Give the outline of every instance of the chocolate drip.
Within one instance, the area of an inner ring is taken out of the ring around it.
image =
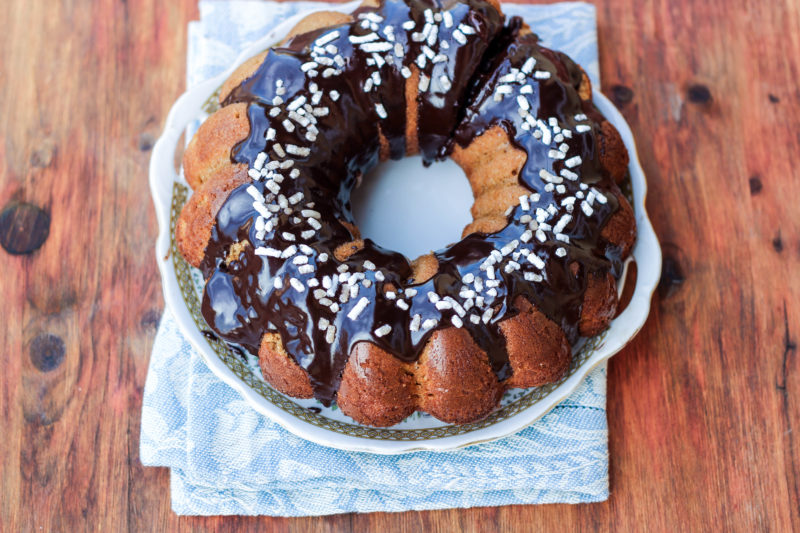
[[[514,269],[486,269],[486,258],[519,239],[529,227],[525,217],[581,191],[579,182],[564,180],[564,193],[546,189],[538,174],[541,168],[558,175],[566,163],[547,159],[548,147],[525,130],[514,99],[493,100],[499,78],[531,57],[553,77],[547,80],[527,79],[538,107],[529,111],[544,120],[554,116],[564,128],[574,128],[583,105],[575,90],[580,81],[580,69],[566,57],[539,47],[534,35],[520,37],[516,18],[502,33],[502,18],[490,4],[481,0],[443,3],[418,0],[383,0],[378,8],[363,7],[353,13],[354,22],[297,36],[281,48],[272,49],[258,70],[231,93],[224,103],[247,102],[251,134],[232,150],[232,160],[252,168],[272,165],[282,177],[278,194],[263,176],[234,190],[219,211],[201,269],[206,280],[201,312],[218,336],[257,354],[264,333],[278,333],[287,353],[308,371],[316,397],[326,403],[334,399],[348,356],[356,342],[371,342],[404,361],[416,361],[434,330],[454,325],[464,327],[486,353],[499,380],[509,378],[511,371],[499,322],[517,313],[511,302],[523,295],[564,329],[569,339],[574,342],[589,272],[607,271],[620,259],[598,242],[599,230],[617,207],[612,195],[588,217],[575,208],[572,222],[564,231],[570,244],[550,239],[525,244],[545,263],[541,282],[531,283],[522,276],[534,268],[528,261]],[[345,260],[336,259],[336,247],[353,240],[349,195],[356,179],[378,163],[383,138],[393,159],[405,156],[407,71],[413,68],[431,81],[417,98],[420,151],[428,162],[447,154],[451,140],[464,146],[494,124],[500,124],[529,156],[519,182],[539,196],[528,212],[519,205],[510,211],[506,228],[491,235],[472,234],[456,244],[435,253],[440,271],[427,282],[413,284],[409,260],[368,240]],[[567,156],[581,155],[582,165],[574,169],[585,183],[607,186],[598,164],[593,131],[569,138]],[[457,309],[463,302],[464,280],[479,277],[495,292],[478,313],[492,312],[475,323]],[[438,37],[435,63],[429,53],[422,69],[419,58],[428,42],[413,38],[440,11],[447,10],[453,21]],[[308,129],[283,127],[293,102],[302,101],[297,110],[317,98],[313,111],[318,132],[309,139]],[[365,51],[359,40],[369,39],[379,18],[381,34],[392,33],[394,58]],[[321,42],[346,60],[337,75],[326,76],[327,66],[314,61]],[[266,229],[257,227],[261,211],[253,206],[257,195],[275,199],[274,224]],[[306,237],[308,217],[297,215],[302,209],[323,223]],[[352,276],[358,277],[357,289],[337,290]],[[468,39],[454,33],[464,24],[475,31]],[[293,163],[283,168],[291,145]],[[417,23],[411,31],[403,26],[408,20]]]

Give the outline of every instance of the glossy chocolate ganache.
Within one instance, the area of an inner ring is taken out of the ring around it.
[[[590,274],[619,271],[619,250],[598,241],[601,228],[618,207],[616,197],[603,195],[594,185],[607,181],[598,162],[596,111],[576,94],[582,71],[566,56],[540,47],[534,34],[522,35],[518,18],[505,23],[495,8],[480,0],[452,3],[385,0],[377,7],[362,7],[353,13],[354,22],[299,35],[281,47],[272,49],[256,72],[229,95],[224,104],[247,102],[250,135],[232,150],[232,161],[248,165],[251,182],[235,188],[219,210],[201,268],[206,281],[201,312],[216,335],[257,355],[263,334],[277,331],[288,354],[309,373],[315,396],[326,403],[334,399],[349,354],[356,343],[367,340],[404,361],[416,361],[430,335],[439,328],[463,327],[486,353],[499,380],[507,379],[512,372],[498,323],[514,314],[514,298],[524,296],[564,330],[571,343],[577,339],[581,305]],[[414,282],[409,259],[366,239],[343,257],[336,249],[354,239],[349,197],[356,180],[386,156],[399,159],[407,153],[407,129],[415,126],[422,155],[428,163],[446,156],[456,143],[463,146],[494,125],[500,125],[528,156],[518,182],[531,192],[507,212],[508,226],[494,234],[470,234],[461,241],[435,253],[439,272],[423,283]],[[408,79],[416,81],[415,113],[408,113]]]

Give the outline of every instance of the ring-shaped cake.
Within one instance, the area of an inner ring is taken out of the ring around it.
[[[213,334],[258,355],[264,378],[286,395],[332,402],[361,424],[392,426],[419,408],[450,423],[465,423],[488,415],[507,388],[537,386],[558,380],[569,367],[572,342],[606,328],[617,307],[616,281],[637,234],[632,209],[617,185],[626,177],[628,155],[616,129],[593,107],[588,76],[564,54],[541,47],[535,35],[516,17],[506,22],[497,3],[484,0],[441,2],[406,0],[367,1],[351,14],[317,12],[300,22],[283,44],[245,62],[220,89],[221,109],[204,122],[188,146],[184,159],[184,175],[194,190],[177,223],[176,238],[181,254],[205,276],[202,312]],[[365,173],[381,161],[420,153],[427,163],[449,156],[462,167],[474,192],[473,218],[460,242],[411,261],[360,236],[350,210],[349,195]]]

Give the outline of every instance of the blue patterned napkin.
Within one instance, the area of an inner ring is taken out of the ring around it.
[[[606,365],[593,371],[575,393],[532,426],[513,436],[451,452],[424,452],[395,456],[339,451],[302,440],[256,412],[235,391],[216,377],[181,335],[168,309],[162,319],[153,349],[143,400],[140,453],[144,465],[171,467],[171,491],[173,512],[184,515],[255,515],[300,516],[356,512],[395,511],[562,502],[573,503],[601,501],[608,497],[608,457],[605,403]],[[190,86],[224,71],[247,44],[287,17],[320,4],[311,2],[209,1],[200,1],[201,21],[190,24],[188,80]],[[521,15],[548,46],[565,51],[580,63],[598,85],[598,70],[594,7],[583,3],[564,3],[540,6],[504,5],[507,15]]]

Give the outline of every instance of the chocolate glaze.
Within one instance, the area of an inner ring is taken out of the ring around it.
[[[281,48],[272,49],[259,69],[230,94],[224,103],[248,102],[249,137],[233,149],[232,160],[253,167],[258,155],[274,142],[313,147],[308,155],[292,157],[299,176],[282,180],[280,194],[288,198],[300,191],[304,197],[293,213],[279,212],[277,226],[259,237],[250,185],[269,198],[264,178],[236,188],[219,211],[201,268],[206,281],[201,312],[218,336],[257,354],[264,332],[278,333],[287,352],[309,373],[315,396],[327,404],[334,399],[348,356],[356,342],[370,341],[404,361],[415,361],[434,330],[452,325],[453,309],[438,309],[428,298],[429,291],[462,303],[459,293],[464,275],[488,277],[481,265],[489,254],[521,236],[528,226],[520,220],[527,212],[518,206],[509,212],[507,228],[490,235],[474,234],[436,253],[440,271],[426,283],[413,283],[409,260],[366,239],[363,248],[343,261],[335,260],[334,249],[354,238],[345,223],[354,224],[348,197],[356,179],[379,162],[380,138],[385,138],[392,159],[405,156],[406,82],[400,67],[414,67],[423,45],[410,37],[426,23],[426,10],[449,11],[455,22],[438,36],[451,46],[435,50],[448,58],[440,63],[427,62],[421,72],[431,78],[429,90],[418,95],[420,149],[427,162],[445,156],[454,141],[464,146],[491,126],[499,123],[529,156],[519,178],[522,185],[540,194],[531,211],[578,191],[578,182],[568,182],[565,194],[546,191],[538,173],[541,167],[559,173],[564,163],[547,159],[548,147],[524,130],[512,97],[497,103],[491,98],[499,76],[533,56],[538,68],[554,75],[547,81],[528,80],[535,92],[529,98],[539,106],[531,111],[544,119],[555,116],[561,126],[575,128],[575,114],[587,111],[574,90],[580,82],[580,69],[565,56],[539,47],[534,35],[520,36],[520,22],[514,18],[504,30],[502,18],[490,4],[481,0],[442,3],[419,0],[383,0],[378,8],[363,7],[352,14],[356,22],[297,36]],[[525,244],[546,263],[542,282],[525,281],[521,272],[538,271],[521,257],[521,269],[508,273],[498,268],[496,294],[485,303],[495,311],[489,323],[474,324],[464,317],[463,326],[489,357],[493,370],[501,381],[512,374],[499,322],[517,313],[510,302],[523,295],[563,328],[571,342],[575,340],[589,272],[614,271],[619,261],[614,250],[598,242],[600,229],[618,206],[610,193],[606,205],[595,204],[595,216],[587,217],[577,208],[566,230],[570,245],[550,239]],[[285,107],[271,113],[276,95],[287,103],[300,96],[312,99],[312,82],[325,94],[318,105],[328,107],[328,115],[318,117],[318,135],[312,145],[299,130],[289,131],[279,126],[286,117]],[[349,36],[365,36],[372,31],[360,16],[379,15],[381,32],[390,25],[404,57],[387,56],[385,66],[368,65],[371,55],[349,41]],[[369,282],[369,287],[360,284],[357,296],[339,302],[340,292],[329,298],[340,305],[337,313],[319,302],[307,280],[338,276],[343,265]],[[570,138],[568,156],[581,155],[583,162],[576,170],[584,182],[609,191],[611,186],[598,164],[595,146],[596,123],[592,122],[592,131]],[[336,30],[340,35],[329,41],[347,61],[340,75],[308,77],[300,67],[309,62],[316,40]],[[314,267],[310,277],[292,260],[255,254],[259,246],[281,250],[302,244],[307,245],[307,264]],[[321,227],[310,239],[299,236],[308,226],[296,214],[301,209],[312,209],[320,213]],[[452,34],[462,21],[476,30],[463,46]],[[439,320],[435,327],[410,331],[413,315]],[[326,341],[326,329],[318,327],[322,318],[337,327],[332,344]],[[364,296],[370,303],[354,320],[347,316]],[[365,92],[365,82],[378,69],[381,84]],[[391,291],[408,303],[409,310],[402,310],[386,293]],[[387,323],[392,332],[380,337],[374,331]],[[301,293],[288,282],[292,277],[305,285]],[[285,92],[279,95],[274,81],[283,80]],[[387,115],[381,119],[374,104],[381,103]],[[273,142],[264,140],[269,129],[277,131]],[[418,25],[409,31],[401,25],[411,19]],[[233,243],[248,243],[236,253],[231,252]],[[282,160],[271,147],[267,160]],[[568,253],[561,258],[554,252],[563,245]],[[375,270],[365,268],[364,260],[373,262]],[[283,280],[279,289],[274,286],[276,276]],[[569,266],[577,260],[577,273]],[[333,102],[333,90],[341,95]]]

